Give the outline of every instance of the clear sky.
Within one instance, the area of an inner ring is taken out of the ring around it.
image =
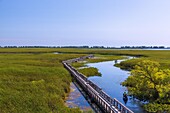
[[[159,45],[170,46],[170,0],[0,0],[0,46],[9,45],[57,45],[95,45],[114,46],[137,45]]]

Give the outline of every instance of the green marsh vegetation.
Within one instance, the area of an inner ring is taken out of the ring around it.
[[[87,62],[91,63],[95,63],[99,62],[108,61],[122,59],[127,58],[123,56],[113,55],[102,55],[96,54],[94,58],[88,59],[87,58]]]
[[[33,53],[37,54],[40,53],[46,53],[59,52],[67,54],[73,53],[76,54],[91,54],[106,55],[110,56],[112,55],[117,56],[119,57],[123,55],[124,56],[138,56],[142,57],[159,62],[161,65],[161,67],[165,67],[169,68],[170,66],[170,50],[125,50],[107,49],[88,49],[70,48],[0,48],[0,53],[10,53],[8,54],[15,53]]]
[[[89,54],[97,54],[95,59],[88,59],[87,62],[97,62],[111,60],[120,59],[124,58],[121,56],[140,56],[139,58],[125,61],[118,65],[126,69],[130,70],[135,69],[135,65],[144,60],[153,60],[150,62],[158,62],[159,64],[158,70],[166,70],[170,68],[170,51],[158,50],[124,50],[102,49],[85,49],[53,48],[0,48],[0,112],[4,113],[9,112],[20,113],[35,113],[42,112],[46,113],[53,112],[59,113],[63,112],[65,113],[70,112],[82,112],[78,109],[70,109],[64,105],[64,100],[66,96],[69,92],[69,86],[71,81],[71,77],[67,70],[63,68],[61,61],[68,59],[75,58]],[[166,96],[170,93],[161,93],[169,91],[167,86],[166,77],[169,77],[169,71],[166,71],[167,75],[161,71],[158,71],[158,75],[162,78],[157,79],[162,82],[158,84],[159,98],[154,100],[152,95],[151,97],[150,104],[146,105],[145,109],[149,111],[156,111],[159,107],[160,109],[159,111],[164,108],[169,109],[169,97]],[[79,64],[71,64],[78,68],[84,66],[86,62],[83,62]],[[145,82],[149,85],[148,81],[145,78],[144,80],[140,79],[142,81],[138,83],[145,83]],[[154,95],[155,90],[149,88],[150,94]],[[55,54],[53,52],[61,52],[65,54]],[[143,89],[146,89],[145,85],[138,85],[143,87]],[[124,85],[128,85],[128,78]],[[140,90],[133,94],[140,94]],[[152,82],[150,87],[153,87]],[[112,57],[111,59],[108,57]],[[87,70],[84,71],[87,72]]]
[[[52,112],[59,113],[79,113],[80,111],[78,108],[74,109],[69,108],[64,105],[64,101],[66,96],[70,91],[69,86],[71,81],[71,77],[67,70],[62,66],[61,61],[72,58],[79,57],[83,55],[69,54],[60,54],[56,55],[49,53],[35,53],[37,52],[32,53],[25,51],[21,53],[12,51],[11,54],[8,49],[8,53],[1,53],[0,56],[0,112],[3,113],[48,113]]]
[[[87,67],[79,69],[78,70],[78,71],[88,77],[93,76],[101,76],[101,74],[98,70],[97,68],[91,67]]]

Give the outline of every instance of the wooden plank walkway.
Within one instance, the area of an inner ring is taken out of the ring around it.
[[[94,83],[91,81],[87,79],[87,77],[80,73],[73,67],[69,64],[71,63],[85,60],[85,59],[94,57],[93,55],[89,55],[87,56],[86,56],[78,58],[72,59],[65,61],[62,62],[64,66],[71,74],[75,79],[76,81],[82,89],[86,92],[93,102],[100,107],[100,109],[106,113],[132,113],[134,112],[129,109],[116,99],[115,98],[113,99],[108,95],[99,87]]]

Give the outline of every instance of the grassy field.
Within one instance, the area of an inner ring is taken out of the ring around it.
[[[141,56],[145,58],[159,62],[163,67],[169,68],[170,66],[170,50],[122,50],[106,49],[86,49],[64,48],[26,48],[28,49],[22,48],[0,48],[0,53],[6,53],[10,54],[15,53],[34,53],[36,54],[41,53],[45,53],[60,52],[69,54],[70,53],[87,54],[92,54],[109,55],[115,55],[119,56],[122,55],[137,56]]]
[[[67,94],[70,90],[69,87],[71,80],[71,78],[67,70],[63,68],[61,61],[64,60],[81,56],[82,55],[68,54],[64,54],[66,55],[60,54],[56,55],[48,53],[44,54],[37,54],[27,53],[26,49],[25,52],[21,54],[22,53],[6,53],[0,54],[0,113],[48,113],[52,112],[59,113],[72,113],[78,113],[81,111],[78,109],[71,109],[65,106],[64,104],[64,100]]]
[[[141,56],[145,59],[149,59],[154,60],[159,62],[163,68],[170,68],[170,51],[154,51],[149,50],[145,51],[139,50],[116,50],[94,49],[76,49],[44,48],[26,48],[28,49],[20,48],[0,48],[0,113],[43,113],[55,112],[56,113],[77,113],[82,112],[78,109],[70,109],[64,105],[64,101],[66,96],[69,92],[69,87],[71,80],[70,75],[67,70],[63,68],[61,61],[68,59],[74,58],[88,54],[101,54],[95,57],[100,57],[99,59],[91,59],[87,61],[91,62],[95,62],[104,61],[108,60],[121,59],[120,55]],[[61,52],[66,54],[53,54],[53,52]],[[106,57],[102,57],[100,55],[109,55]],[[126,61],[123,65],[128,64]],[[83,63],[78,65],[84,65]]]

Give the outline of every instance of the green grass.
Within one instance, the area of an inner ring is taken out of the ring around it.
[[[113,55],[97,55],[99,54],[95,55],[95,57],[91,59],[87,59],[87,62],[92,63],[100,62],[107,61],[116,60],[126,58],[122,56],[119,56],[115,55],[117,56]]]
[[[80,67],[86,67],[86,63],[84,62],[75,62],[71,64],[72,66],[78,69]]]
[[[0,48],[0,53],[16,54],[21,53],[19,54],[28,53],[35,53],[33,54],[45,53],[60,52],[68,54],[74,53],[83,54],[92,54],[109,55],[115,55],[119,56],[121,55],[138,56],[142,56],[146,57],[151,60],[153,60],[159,62],[162,66],[166,67],[170,67],[170,50],[122,50],[106,49],[90,49],[68,48]]]
[[[72,112],[73,113],[78,113],[81,111],[78,109],[73,109],[69,108],[64,105],[64,101],[66,96],[69,92],[70,91],[69,86],[71,81],[71,77],[67,70],[65,69],[61,63],[62,60],[64,60],[78,57],[83,55],[68,54],[64,55],[60,54],[56,55],[48,53],[44,54],[20,53],[14,53],[6,54],[8,53],[2,54],[0,54],[0,113],[48,113],[52,112],[61,113],[61,112],[68,113]]]
[[[101,76],[101,74],[98,70],[97,68],[92,67],[88,67],[86,68],[78,69],[79,72],[87,76],[87,77],[94,76]]]
[[[139,53],[140,52],[140,55],[142,55],[142,57],[135,59],[133,59],[121,62],[122,63],[118,64],[115,65],[123,69],[129,70],[133,69],[134,66],[139,62],[143,60],[150,60],[155,61],[160,63],[162,69],[164,69],[169,68],[170,70],[170,52],[168,49],[167,51],[165,50],[160,51],[159,49],[158,51],[152,50],[153,51],[149,50],[151,51],[147,50],[148,51],[144,50],[142,51],[135,51],[134,50],[134,54],[132,50],[131,52],[130,50],[129,53],[133,54],[139,55]]]
[[[142,61],[143,60],[147,58],[134,58],[136,59],[132,59],[124,61],[123,61],[117,64],[114,65],[121,68],[121,69],[130,71],[130,70],[134,69],[134,67],[137,63]]]

